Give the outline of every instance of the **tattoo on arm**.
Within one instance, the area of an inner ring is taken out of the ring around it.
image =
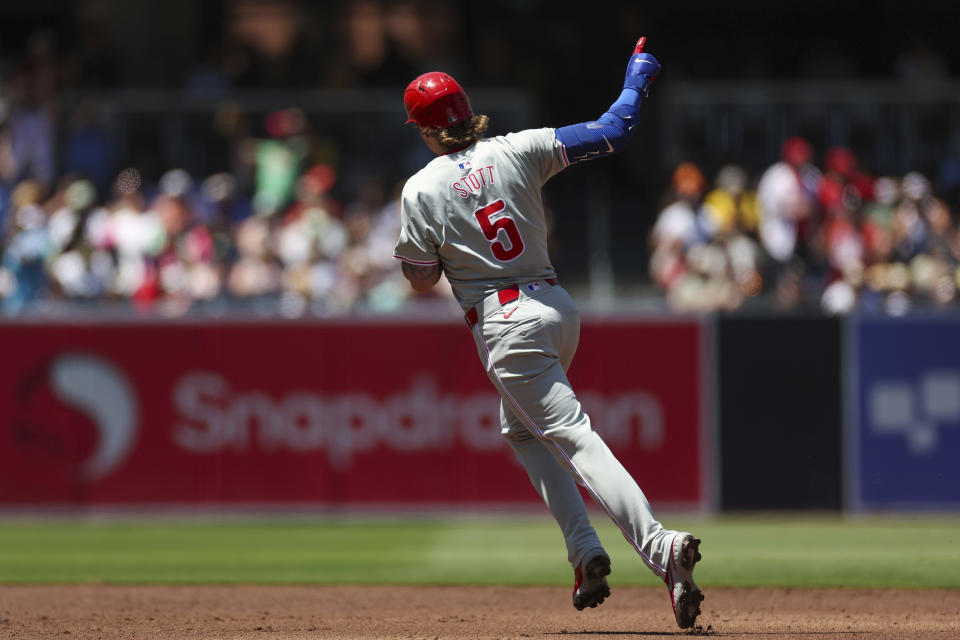
[[[416,265],[404,262],[403,261],[402,266],[403,273],[409,278],[421,280],[428,279],[438,274],[439,270],[439,264],[427,265]]]
[[[406,262],[402,262],[402,272],[416,290],[420,290],[420,287],[427,289],[438,281],[441,272],[441,268],[440,264],[426,265],[414,265]]]

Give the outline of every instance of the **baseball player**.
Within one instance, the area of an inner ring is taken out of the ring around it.
[[[640,39],[628,62],[622,94],[598,120],[564,127],[526,130],[484,140],[489,118],[473,112],[467,95],[454,78],[442,72],[425,73],[412,81],[405,90],[404,102],[408,118],[437,157],[405,183],[401,200],[401,233],[393,255],[402,261],[402,272],[417,292],[427,292],[444,272],[470,328],[489,377],[500,394],[502,432],[562,530],[575,576],[573,603],[578,610],[599,605],[609,594],[610,558],[601,545],[575,483],[579,483],[608,514],[651,571],[667,583],[677,624],[682,628],[693,627],[704,597],[691,576],[699,555],[700,540],[688,533],[665,529],[655,518],[641,489],[592,428],[566,376],[579,340],[579,314],[568,292],[558,284],[547,250],[547,232],[540,192],[545,182],[570,164],[610,155],[624,149],[634,129],[639,107],[659,71],[658,60],[643,50],[645,38]]]

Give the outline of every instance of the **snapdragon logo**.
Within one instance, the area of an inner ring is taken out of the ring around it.
[[[135,445],[138,431],[138,409],[136,395],[125,375],[112,363],[97,355],[73,352],[62,354],[24,379],[18,390],[18,406],[13,422],[14,436],[19,448],[27,458],[61,467],[75,466],[80,477],[91,482],[107,476],[125,461]]]
[[[505,445],[500,434],[499,397],[491,391],[461,395],[440,391],[433,376],[414,377],[409,388],[381,398],[362,391],[326,395],[311,391],[292,391],[277,398],[261,391],[235,391],[221,374],[211,372],[195,372],[181,378],[174,388],[173,403],[180,417],[173,427],[172,437],[181,448],[200,455],[224,451],[301,452],[324,451],[333,468],[349,469],[355,456],[381,446],[400,452],[443,451],[459,445],[478,452],[492,451]],[[662,410],[657,399],[641,391],[607,396],[594,393],[584,395],[584,407],[594,418],[594,425],[611,447],[626,446],[636,440],[643,449],[658,450],[663,440]]]
[[[869,390],[869,414],[872,430],[879,435],[905,438],[908,450],[916,456],[932,455],[939,445],[939,429],[960,428],[960,370],[935,370],[925,372],[916,380],[884,380],[876,382]]]

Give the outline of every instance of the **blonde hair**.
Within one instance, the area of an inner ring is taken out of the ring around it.
[[[489,116],[481,114],[474,114],[468,119],[447,128],[424,127],[422,130],[425,135],[435,137],[441,145],[448,149],[456,149],[466,147],[482,139],[489,125]]]

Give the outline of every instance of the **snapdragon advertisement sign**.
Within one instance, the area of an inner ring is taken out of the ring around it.
[[[500,433],[500,400],[485,374],[471,335],[463,322],[356,322],[300,323],[198,323],[90,325],[3,323],[0,335],[0,507],[44,505],[236,504],[399,505],[539,504],[540,500]],[[701,327],[696,321],[585,325],[570,378],[595,427],[655,504],[698,508],[707,504],[701,380]],[[676,460],[685,460],[684,473],[676,474]]]
[[[853,509],[960,509],[960,317],[914,317],[902,319],[860,317],[851,321],[849,373],[848,466],[848,497]]]

